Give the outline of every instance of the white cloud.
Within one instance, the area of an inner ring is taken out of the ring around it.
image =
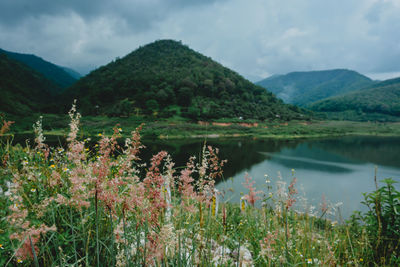
[[[8,8],[10,12],[21,12],[26,16],[12,23],[10,18],[0,18],[0,47],[8,50],[33,53],[53,62],[82,70],[105,64],[116,57],[121,57],[140,46],[158,39],[168,38],[180,40],[192,48],[253,79],[262,78],[271,74],[298,71],[338,68],[349,68],[365,73],[400,72],[400,38],[398,32],[400,28],[400,1],[352,0],[324,1],[316,0],[296,0],[289,3],[277,0],[228,0],[196,1],[172,0],[166,1],[156,0],[146,1],[142,0],[130,1],[126,0],[116,3],[107,1],[91,2],[71,1],[63,5],[41,0],[48,3],[47,10],[33,9],[33,13],[18,11],[10,0],[4,0],[0,7]]]

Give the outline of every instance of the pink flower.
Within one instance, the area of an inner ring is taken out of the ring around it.
[[[263,192],[261,191],[255,191],[254,183],[255,185],[255,183],[250,176],[246,173],[245,178],[246,182],[241,184],[245,185],[243,186],[249,190],[249,193],[243,196],[246,201],[251,205],[254,206],[256,201],[262,198],[257,195]]]
[[[294,177],[290,184],[288,188],[288,198],[286,202],[286,209],[289,209],[296,201],[295,197],[294,199],[295,193],[296,195],[298,193],[297,189],[294,188],[295,183],[296,185],[297,179],[298,178]]]

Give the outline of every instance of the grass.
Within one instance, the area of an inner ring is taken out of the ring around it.
[[[385,187],[366,197],[366,202],[371,208],[371,213],[354,215],[349,222],[328,220],[328,213],[336,213],[340,216],[340,206],[327,207],[323,201],[317,211],[306,205],[301,212],[292,208],[295,201],[302,201],[297,196],[295,173],[289,186],[280,181],[275,185],[269,185],[266,192],[256,191],[249,176],[244,185],[247,191],[240,203],[226,203],[222,194],[214,189],[214,180],[223,178],[222,168],[225,162],[218,159],[218,150],[204,145],[200,158],[190,158],[186,166],[175,166],[167,152],[161,151],[146,165],[137,157],[141,148],[140,127],[131,133],[124,147],[119,147],[116,141],[123,132],[117,126],[109,137],[102,135],[97,145],[90,147],[80,139],[78,132],[80,117],[73,108],[69,114],[71,122],[67,148],[49,147],[44,143],[42,127],[40,122],[35,125],[36,143],[34,147],[15,145],[3,140],[0,147],[1,181],[0,210],[1,214],[0,229],[0,265],[5,266],[250,266],[329,266],[396,265],[400,263],[397,231],[400,217],[395,211],[399,208],[399,193],[392,187]],[[254,203],[262,200],[261,208],[256,208]]]
[[[181,139],[186,138],[240,137],[261,138],[291,139],[300,138],[312,138],[354,135],[395,136],[400,136],[400,123],[337,121],[294,121],[286,122],[274,121],[268,122],[244,121],[237,119],[232,120],[222,119],[212,122],[207,125],[203,125],[180,117],[176,118],[161,119],[138,116],[123,117],[89,116],[82,118],[80,136],[91,137],[96,136],[100,133],[108,135],[112,135],[112,128],[117,124],[123,129],[122,136],[128,137],[130,132],[143,123],[145,124],[141,132],[143,138]],[[43,114],[43,127],[44,133],[48,136],[66,136],[69,131],[68,125],[69,119],[67,115]],[[7,116],[7,120],[16,121],[10,133],[19,134],[32,134],[32,124],[39,118],[40,114],[34,114],[23,118]],[[250,124],[257,123],[256,127],[249,127],[241,125],[241,123],[246,123]],[[226,123],[224,127],[220,125]]]

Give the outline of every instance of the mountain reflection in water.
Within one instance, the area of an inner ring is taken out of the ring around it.
[[[299,189],[300,194],[304,194],[308,201],[308,205],[318,207],[323,193],[332,203],[343,202],[342,212],[343,217],[348,218],[353,210],[366,210],[360,202],[363,200],[362,193],[374,191],[374,168],[378,165],[378,180],[390,177],[400,182],[400,137],[344,137],[335,138],[300,140],[264,140],[242,139],[223,139],[197,140],[190,139],[184,140],[142,140],[146,147],[140,155],[144,162],[149,162],[151,156],[162,150],[168,151],[171,155],[176,167],[184,167],[190,156],[195,156],[199,159],[204,144],[219,148],[219,158],[228,160],[224,167],[224,179],[217,181],[217,188],[226,193],[225,198],[238,203],[242,192],[248,193],[243,186],[244,178],[247,173],[255,180],[257,189],[266,191],[265,175],[268,175],[272,185],[280,178],[288,184],[292,179],[292,169],[294,169],[298,182],[295,187]],[[66,143],[64,139],[53,137],[49,144],[55,146]],[[13,141],[25,145],[25,137],[17,135]]]

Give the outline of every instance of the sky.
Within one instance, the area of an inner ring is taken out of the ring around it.
[[[342,68],[355,70],[374,79],[400,77],[400,0],[292,0],[288,1],[276,0],[116,0],[0,0],[0,48],[15,52],[34,54],[56,64],[72,68],[83,74],[108,63],[118,57],[122,57],[139,47],[160,39],[174,39],[234,70],[252,81],[256,81],[274,74],[284,74],[294,71],[306,71]]]

